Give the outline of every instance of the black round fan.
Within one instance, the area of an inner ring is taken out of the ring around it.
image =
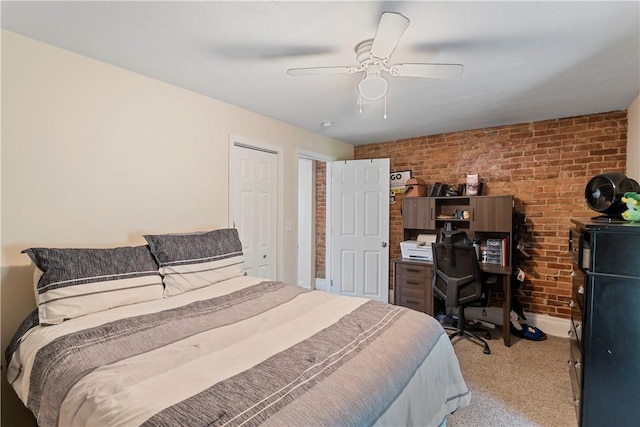
[[[585,196],[588,206],[592,209],[605,215],[593,218],[593,220],[601,220],[610,222],[618,220],[623,221],[621,214],[628,208],[621,200],[625,192],[638,191],[638,183],[619,172],[609,172],[593,177],[588,183],[585,189]]]

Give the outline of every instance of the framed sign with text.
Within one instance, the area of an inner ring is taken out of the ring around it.
[[[405,185],[407,180],[411,178],[411,171],[401,171],[395,172],[390,173],[390,190],[393,191],[400,191],[400,190],[404,191]]]

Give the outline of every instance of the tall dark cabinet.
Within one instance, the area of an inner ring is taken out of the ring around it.
[[[640,223],[611,224],[594,222],[589,220],[572,220],[569,241],[569,250],[574,262],[572,273],[571,329],[569,333],[571,339],[569,369],[579,426],[631,426],[640,424]]]

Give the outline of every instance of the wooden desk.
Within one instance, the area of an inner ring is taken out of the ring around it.
[[[395,272],[394,290],[395,294],[395,304],[405,306],[422,311],[432,316],[434,315],[433,290],[432,292],[431,281],[433,266],[432,262],[409,259],[397,259],[394,264]],[[498,265],[483,263],[479,263],[482,271],[489,274],[493,274],[502,276],[503,291],[504,295],[503,308],[503,339],[505,346],[510,347],[510,319],[512,292],[511,281],[512,267],[503,267]],[[418,267],[413,274],[420,274],[422,280],[415,280],[415,278],[407,279],[407,272],[411,265]],[[410,294],[417,303],[413,305],[408,304],[407,298],[403,294],[409,289]],[[420,292],[424,292],[426,299],[423,303],[420,303]],[[422,291],[413,290],[420,287]]]
[[[493,264],[489,264],[480,262],[480,266],[482,271],[488,274],[493,274],[502,276],[503,292],[504,296],[503,307],[503,339],[505,346],[510,347],[510,318],[512,294],[511,284],[510,284],[512,272],[512,267],[505,267]]]

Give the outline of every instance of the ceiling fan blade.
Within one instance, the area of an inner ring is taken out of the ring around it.
[[[287,74],[291,76],[317,75],[320,74],[352,74],[356,72],[360,71],[360,69],[356,67],[350,66],[337,66],[335,67],[319,67],[297,68],[291,68],[287,70]]]
[[[393,76],[398,76],[417,77],[428,78],[445,79],[454,78],[460,76],[464,70],[464,66],[461,64],[414,63],[413,63],[407,63],[394,65],[389,68],[389,73]]]
[[[381,16],[377,31],[373,41],[370,53],[374,57],[381,60],[389,58],[409,24],[409,19],[399,13],[393,12],[384,12]]]

